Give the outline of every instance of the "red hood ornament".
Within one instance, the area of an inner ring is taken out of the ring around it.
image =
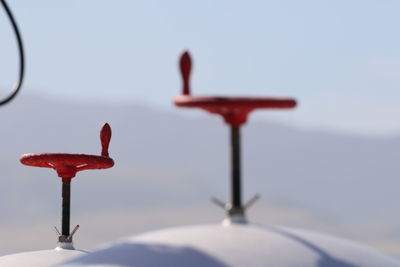
[[[244,204],[242,204],[241,193],[241,175],[240,152],[240,126],[246,123],[248,115],[253,111],[257,109],[288,109],[296,107],[296,100],[289,98],[246,97],[212,97],[194,96],[190,95],[190,77],[192,65],[191,58],[186,50],[180,58],[180,68],[183,84],[182,94],[174,98],[174,104],[179,107],[194,108],[199,108],[211,113],[222,116],[224,120],[231,128],[231,203],[225,203],[217,199],[212,199],[215,203],[221,206],[226,210],[232,221],[241,222],[246,222],[245,217],[245,209],[251,205],[254,201],[258,199],[257,195]]]
[[[102,148],[101,155],[72,154],[62,153],[35,153],[25,154],[21,156],[20,160],[22,164],[36,167],[53,168],[62,180],[62,230],[61,234],[56,227],[56,230],[59,235],[59,246],[68,249],[73,249],[72,238],[79,226],[77,226],[70,234],[70,193],[71,181],[75,176],[77,172],[90,169],[103,169],[110,168],[114,165],[114,161],[109,156],[108,149],[111,138],[111,128],[107,123],[101,128],[100,136]]]

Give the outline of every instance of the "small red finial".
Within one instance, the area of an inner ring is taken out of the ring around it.
[[[191,70],[191,66],[192,64],[190,55],[188,51],[185,51],[182,55],[180,59],[180,69],[182,77],[183,83],[183,90],[182,94],[185,95],[190,95],[190,90],[189,81]]]
[[[109,157],[108,149],[111,138],[112,132],[111,133],[111,128],[108,123],[105,123],[102,128],[100,134],[100,136],[102,148],[101,156],[108,157]]]

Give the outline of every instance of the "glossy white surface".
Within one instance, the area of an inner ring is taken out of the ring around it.
[[[13,254],[0,257],[0,267],[44,267],[53,266],[61,262],[87,253],[86,251],[80,250],[74,250],[68,249],[56,248],[56,249],[27,252]]]
[[[69,261],[60,266],[117,266],[154,267],[185,266],[198,267],[202,266],[219,267],[316,267],[400,267],[400,262],[373,250],[353,242],[311,232],[280,227],[265,227],[252,224],[240,224],[234,223],[229,225],[204,225],[163,230],[149,233],[130,238],[103,248],[84,256]]]

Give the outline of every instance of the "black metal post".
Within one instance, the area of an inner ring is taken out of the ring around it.
[[[241,196],[241,173],[240,150],[240,126],[231,126],[231,204],[232,206],[229,212],[230,215],[239,214],[243,215],[243,210]]]
[[[70,200],[71,184],[71,180],[67,180],[65,182],[63,179],[62,186],[62,236],[68,237],[70,234]]]

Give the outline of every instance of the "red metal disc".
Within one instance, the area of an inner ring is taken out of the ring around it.
[[[200,108],[214,114],[222,115],[226,122],[232,126],[239,126],[246,122],[249,113],[256,109],[283,109],[294,108],[296,105],[296,100],[289,98],[278,98],[256,97],[208,97],[190,96],[190,87],[189,82],[192,65],[190,56],[188,52],[184,52],[181,57],[180,62],[180,68],[183,82],[182,95],[178,96],[174,98],[174,104],[179,107],[196,108]]]
[[[103,169],[110,168],[114,165],[114,161],[110,157],[92,155],[80,154],[52,153],[31,153],[29,154],[25,154],[20,157],[20,162],[25,165],[37,167],[52,168],[56,170],[59,177],[65,178],[69,179],[75,177],[76,173],[79,171],[91,169]]]
[[[106,123],[102,128],[100,135],[102,147],[101,156],[94,155],[78,154],[56,153],[32,153],[21,155],[20,162],[25,165],[37,167],[52,168],[57,171],[59,177],[63,178],[63,180],[69,180],[75,177],[76,173],[83,170],[94,169],[103,169],[110,168],[114,165],[114,161],[108,156],[108,148],[111,137],[111,127]]]
[[[174,104],[180,107],[195,108],[200,108],[214,114],[218,114],[224,117],[224,120],[229,124],[233,126],[238,126],[246,122],[248,114],[255,109],[286,109],[296,107],[296,101],[288,98],[276,98],[254,97],[202,97],[186,95],[182,95],[174,98]]]

